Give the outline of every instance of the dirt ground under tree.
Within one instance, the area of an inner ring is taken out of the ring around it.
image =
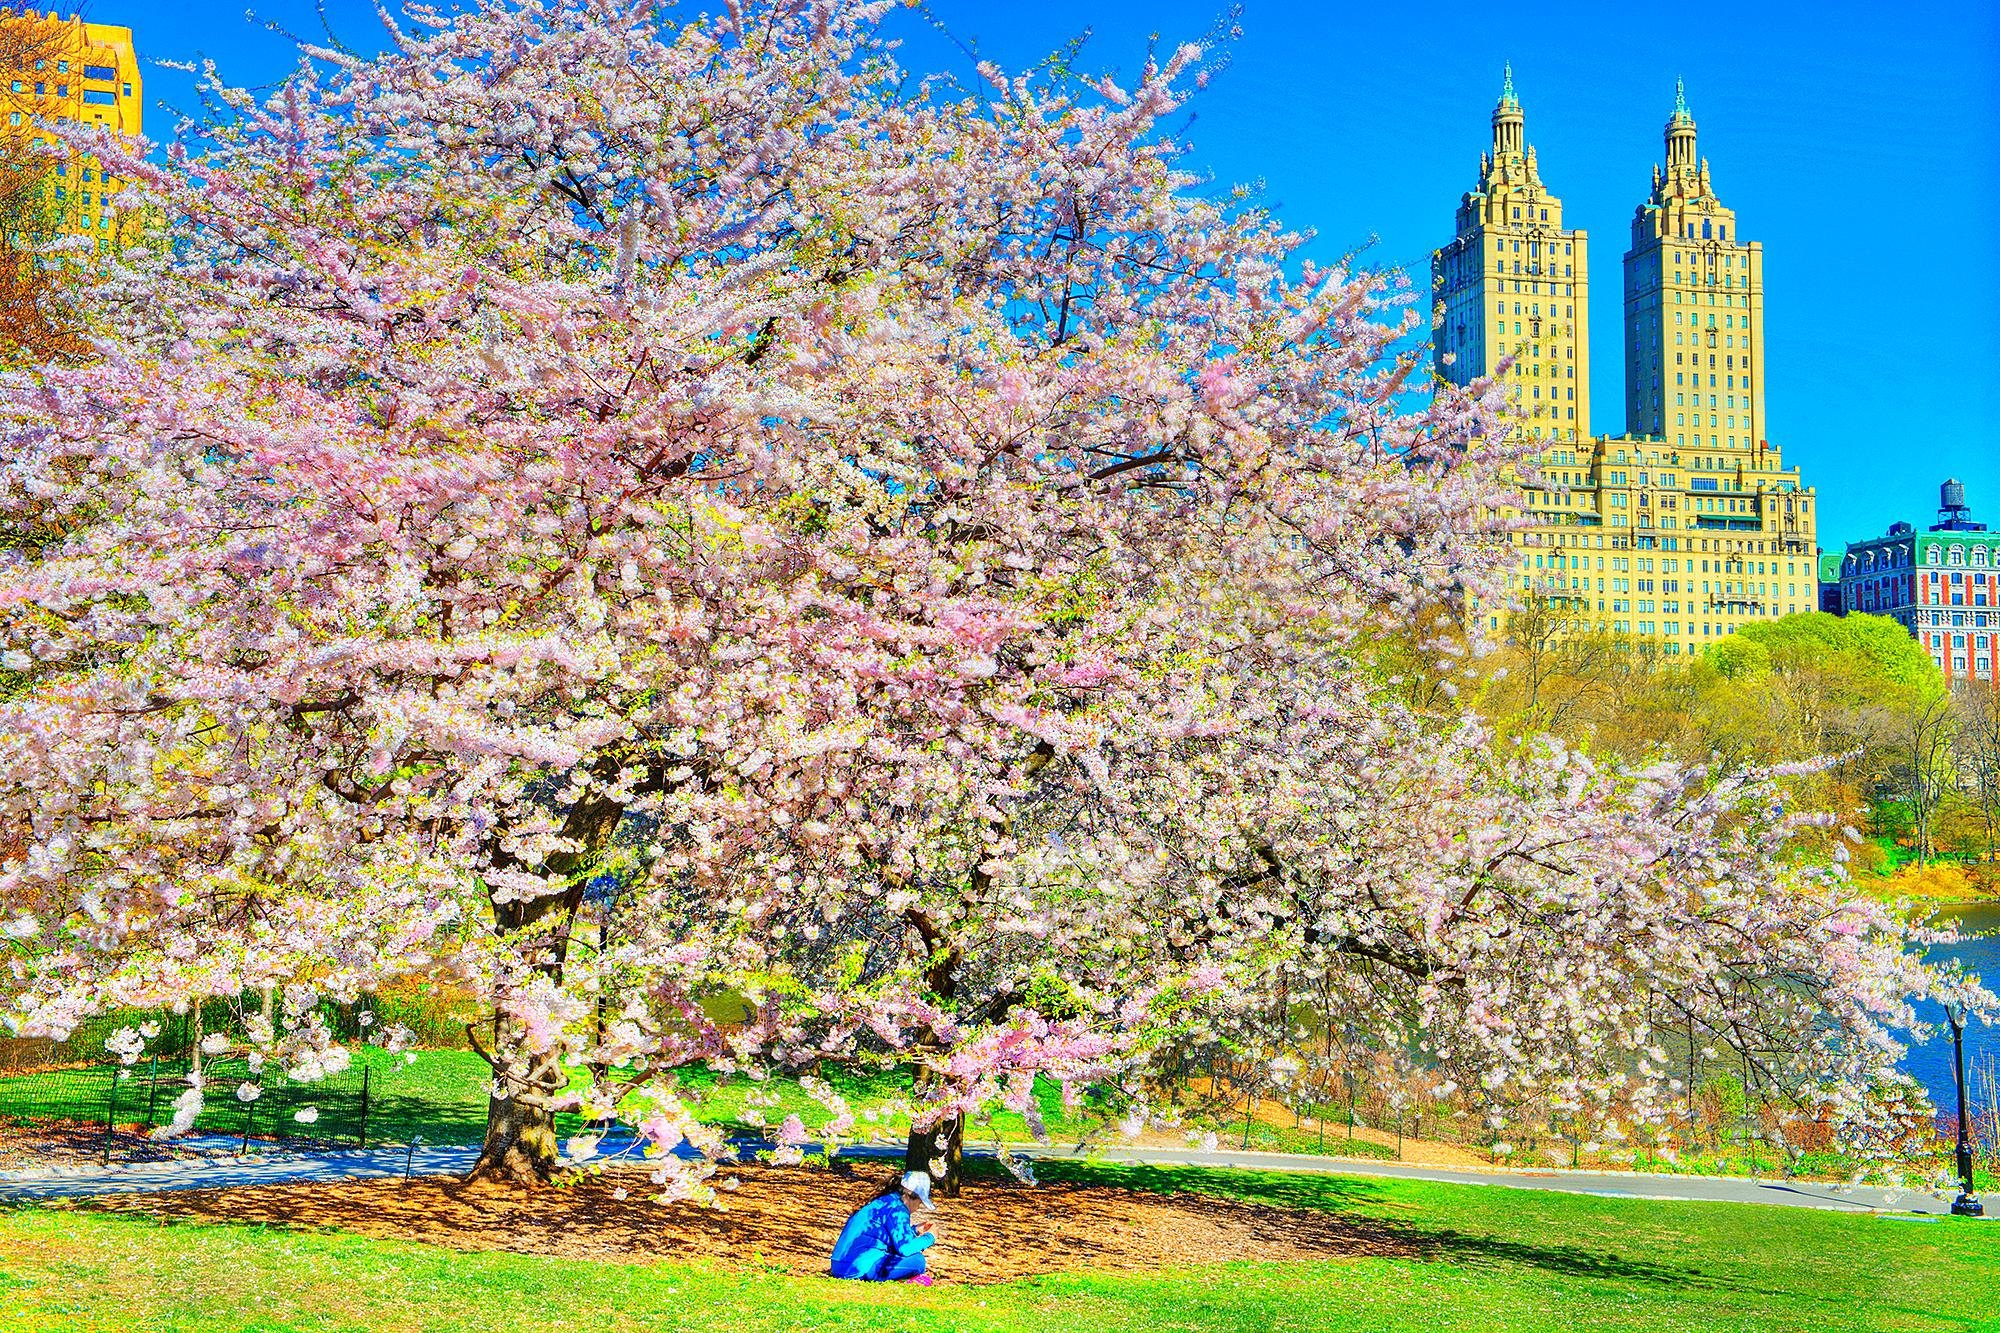
[[[334,1230],[474,1250],[496,1250],[623,1262],[696,1261],[805,1274],[825,1273],[831,1244],[848,1214],[875,1193],[887,1170],[871,1166],[850,1177],[822,1169],[745,1165],[727,1172],[741,1184],[725,1195],[726,1210],[651,1203],[646,1171],[631,1167],[532,1192],[504,1185],[433,1179],[287,1184],[100,1198],[80,1205],[152,1217]],[[1190,1194],[1171,1195],[1098,1186],[971,1180],[958,1200],[940,1200],[931,1267],[942,1281],[981,1283],[1085,1269],[1151,1270],[1235,1260],[1279,1260],[1410,1253],[1408,1242],[1376,1224],[1315,1212],[1292,1211]]]

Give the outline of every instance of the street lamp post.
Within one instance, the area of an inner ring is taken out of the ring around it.
[[[1973,1160],[1969,1139],[1969,1113],[1962,1038],[1967,1009],[1963,1003],[1955,1001],[1946,1005],[1946,1015],[1952,1030],[1954,1053],[1954,1070],[1957,1094],[1957,1123],[1956,1164],[1961,1186],[1960,1193],[1950,1207],[1954,1216],[1983,1216],[1983,1205],[1974,1193]]]

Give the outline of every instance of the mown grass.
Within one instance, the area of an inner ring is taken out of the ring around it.
[[[369,1095],[366,1130],[370,1143],[405,1142],[419,1136],[429,1144],[458,1145],[480,1143],[487,1113],[487,1068],[482,1058],[467,1049],[418,1052],[414,1061],[373,1047],[356,1046],[354,1067],[331,1084],[285,1087],[271,1084],[249,1116],[253,1135],[301,1132],[290,1117],[296,1105],[317,1104],[321,1113],[315,1129],[323,1137],[351,1142],[358,1134],[359,1069],[367,1067]],[[747,1115],[754,1108],[770,1127],[795,1112],[810,1126],[826,1118],[826,1111],[791,1078],[751,1079],[740,1074],[722,1077],[696,1065],[676,1072],[679,1083],[697,1102],[700,1117],[735,1132],[756,1132]],[[106,1119],[110,1072],[102,1067],[0,1076],[0,1119],[77,1121],[99,1125]],[[1364,1141],[1349,1143],[1341,1129],[1330,1125],[1325,1133],[1258,1122],[1250,1126],[1247,1147],[1269,1151],[1318,1152],[1361,1157],[1394,1158],[1394,1150]],[[829,1067],[822,1077],[858,1111],[908,1096],[912,1085],[910,1070]],[[142,1060],[121,1083],[112,1113],[119,1124],[140,1122],[150,1105],[155,1123],[168,1119],[177,1087],[165,1081],[186,1065],[162,1066],[157,1087],[149,1094],[150,1063]],[[1067,1107],[1058,1084],[1042,1079],[1035,1090],[1044,1125],[1054,1139],[1080,1139],[1098,1126],[1089,1106]],[[231,1135],[244,1133],[247,1108],[226,1092],[210,1097],[194,1127],[197,1132]],[[1027,1142],[1034,1137],[1021,1114],[997,1109],[967,1131],[970,1143]],[[1222,1142],[1242,1144],[1245,1129],[1240,1121],[1217,1127]],[[557,1129],[565,1136],[585,1128],[580,1117],[560,1116]]]
[[[482,1138],[487,1111],[487,1065],[469,1050],[420,1051],[414,1061],[369,1046],[354,1047],[355,1066],[332,1083],[285,1089],[286,1114],[276,1113],[277,1086],[251,1115],[254,1133],[291,1132],[290,1104],[322,1104],[320,1132],[349,1139],[355,1135],[360,1068],[369,1070],[368,1138],[372,1142],[401,1142],[417,1136],[432,1144],[477,1144]],[[163,1069],[158,1091],[149,1097],[150,1064],[142,1061],[118,1087],[117,1103],[107,1107],[110,1072],[103,1068],[57,1070],[0,1077],[0,1119],[104,1122],[108,1108],[119,1124],[140,1121],[150,1105],[155,1122],[167,1119],[176,1088],[163,1081],[185,1065]],[[754,1108],[770,1126],[797,1112],[811,1125],[827,1115],[793,1078],[754,1080],[741,1075],[721,1077],[699,1066],[677,1071],[677,1081],[697,1102],[702,1119],[739,1131],[755,1128],[745,1116]],[[835,1067],[827,1069],[824,1079],[858,1110],[909,1095],[912,1080],[908,1069],[859,1070]],[[1065,1108],[1059,1086],[1044,1079],[1035,1090],[1046,1126],[1054,1135],[1083,1134],[1093,1123],[1087,1107]],[[195,1130],[223,1134],[242,1134],[246,1118],[244,1105],[227,1094],[210,1097]],[[972,1139],[1026,1141],[1032,1136],[1022,1115],[998,1110],[969,1132]],[[567,1135],[585,1127],[581,1118],[558,1117],[558,1130]],[[752,1097],[776,1099],[772,1104],[755,1104]]]
[[[497,1328],[575,1328],[607,1333],[707,1330],[1065,1330],[1495,1330],[1726,1330],[1750,1333],[2000,1329],[2000,1224],[1904,1220],[1758,1206],[1659,1202],[1357,1178],[1058,1163],[1044,1174],[1136,1188],[1223,1195],[1277,1207],[1334,1211],[1396,1257],[1208,1265],[1192,1254],[1185,1269],[1159,1274],[1082,1273],[982,1287],[891,1288],[784,1276],[747,1261],[741,1268],[599,1264],[242,1226],[174,1224],[75,1210],[26,1209],[0,1215],[0,1326],[23,1333],[268,1333],[414,1330],[481,1333]]]
[[[356,1046],[356,1066],[331,1084],[269,1089],[248,1117],[255,1136],[301,1132],[289,1115],[296,1105],[317,1104],[322,1112],[315,1131],[323,1138],[351,1143],[357,1136],[359,1069],[368,1067],[370,1100],[366,1128],[370,1143],[402,1143],[416,1137],[437,1145],[477,1144],[483,1135],[487,1106],[485,1061],[469,1050],[424,1050],[414,1061],[367,1046]],[[746,1117],[754,1096],[776,1099],[774,1104],[757,1106],[769,1126],[796,1112],[811,1126],[826,1112],[791,1078],[754,1080],[738,1074],[720,1078],[703,1067],[689,1067],[676,1074],[706,1120],[746,1134],[756,1128]],[[0,1076],[0,1119],[77,1121],[99,1125],[105,1120],[109,1073],[102,1067]],[[1396,1148],[1350,1137],[1336,1116],[1324,1127],[1226,1119],[1213,1124],[1220,1144],[1256,1150],[1394,1160]],[[1771,1149],[1753,1152],[1748,1147],[1734,1151],[1686,1151],[1672,1162],[1642,1154],[1613,1161],[1597,1154],[1583,1164],[1674,1174],[1775,1175],[1784,1171],[1784,1159]],[[911,1089],[908,1069],[858,1069],[830,1066],[823,1077],[858,1110],[904,1097]],[[114,1113],[119,1124],[139,1122],[150,1102],[156,1123],[167,1119],[175,1089],[162,1081],[156,1095],[148,1096],[149,1064],[143,1060],[120,1087]],[[1066,1108],[1057,1085],[1045,1080],[1036,1089],[1045,1127],[1056,1142],[1081,1140],[1098,1126],[1090,1107]],[[195,1127],[198,1132],[237,1136],[246,1128],[246,1108],[225,1091],[211,1097]],[[968,1143],[1025,1142],[1034,1137],[1020,1114],[999,1110],[968,1130]],[[1566,1145],[1543,1145],[1539,1152],[1520,1151],[1506,1161],[1513,1166],[1570,1166]],[[1799,1173],[1846,1179],[1861,1165],[1828,1155],[1794,1164]],[[1946,1156],[1906,1166],[1905,1174],[1934,1176],[1948,1169]],[[585,1128],[581,1118],[558,1117],[558,1130],[566,1136]]]

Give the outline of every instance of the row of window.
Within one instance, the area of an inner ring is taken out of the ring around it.
[[[1699,573],[1727,573],[1760,576],[1777,576],[1777,561],[1750,561],[1734,558],[1726,562],[1719,559],[1699,561]],[[1522,569],[1591,570],[1591,557],[1537,552],[1522,555]],[[1608,567],[1614,572],[1631,572],[1635,567],[1634,558],[1629,556],[1611,556]],[[1681,561],[1669,557],[1659,562],[1661,573],[1681,573]],[[1653,559],[1641,557],[1636,560],[1636,568],[1643,573],[1653,572]],[[1784,573],[1797,577],[1798,562],[1788,561]],[[1599,572],[1606,569],[1606,556],[1598,555],[1595,567]],[[1695,560],[1686,561],[1688,574],[1697,573]],[[1641,591],[1651,591],[1651,580],[1641,580]],[[1667,581],[1665,591],[1679,591],[1674,581]]]
[[[1715,539],[1689,537],[1685,547],[1677,547],[1677,538],[1664,538],[1664,547],[1657,545],[1660,539],[1645,537],[1634,539],[1614,534],[1607,545],[1609,550],[1639,549],[1713,553],[1729,552],[1733,558],[1754,554],[1776,554],[1779,548],[1778,542],[1757,538]],[[1530,532],[1524,535],[1523,544],[1530,547],[1558,547],[1607,549],[1605,536],[1599,533],[1594,540],[1587,534],[1547,533]]]
[[[1724,606],[1734,609],[1736,614],[1784,615],[1778,603],[1769,601],[1763,596],[1738,590],[1727,592],[1718,589],[1712,595],[1704,588],[1705,603],[1711,607]],[[1567,583],[1543,581],[1523,582],[1520,586],[1526,589],[1588,606],[1589,580],[1571,580]],[[1645,598],[1635,599],[1613,596],[1597,600],[1597,611],[1653,613],[1656,609],[1656,600]],[[1657,602],[1659,612],[1673,614],[1681,611],[1681,603],[1677,598]],[[1687,610],[1692,611],[1704,603],[1690,600]],[[1606,593],[1605,580],[1598,580],[1597,592]],[[1614,586],[1610,592],[1631,591]]]
[[[1969,562],[1972,566],[1984,568],[1994,561],[1994,549],[1984,544],[1928,544],[1925,550],[1924,565],[1933,567],[1941,564],[1958,567],[1965,566]],[[1904,545],[1848,554],[1843,565],[1848,572],[1892,567],[1899,568],[1907,566],[1912,558],[1911,547]],[[1960,582],[1959,576],[1953,575],[1952,582]],[[1941,548],[1945,557],[1940,558]]]
[[[109,82],[117,80],[115,67],[85,64],[80,67],[83,78],[93,81]],[[71,61],[64,59],[53,61],[56,74],[68,74],[71,70]],[[47,72],[51,62],[46,59],[35,59],[31,69],[36,72]],[[25,61],[17,59],[13,67],[18,71],[27,71],[30,67]]]
[[[1706,361],[1710,371],[1709,386],[1714,387],[1717,382],[1715,378],[1718,357],[1711,353]],[[1694,354],[1690,363],[1694,369],[1696,376],[1694,383],[1697,388],[1701,385],[1699,373],[1703,361],[1699,354]],[[1684,382],[1681,377],[1686,371],[1676,372],[1676,385],[1680,385]],[[1676,364],[1681,366],[1684,353],[1675,353]],[[1745,371],[1749,368],[1750,357],[1745,353],[1743,360]],[[1733,365],[1735,359],[1731,357],[1725,361],[1724,365]]]
[[[118,94],[109,89],[83,89],[81,95],[86,102],[107,105],[115,105]],[[17,95],[28,95],[27,81],[16,79],[11,81],[10,91]],[[47,81],[36,81],[33,85],[33,95],[46,97],[50,95]],[[55,87],[54,97],[62,98],[70,97],[71,85],[59,83]],[[133,96],[133,87],[129,82],[122,84],[122,94],[126,99]]]
[[[20,129],[25,125],[23,114],[17,110],[9,113],[8,123],[10,128]],[[66,125],[72,123],[72,119],[66,115],[59,114],[52,117],[45,118],[47,123],[52,123],[58,125]],[[105,118],[101,112],[93,114],[90,119],[97,123],[102,124]]]
[[[2000,623],[2000,612],[1980,610],[1947,612],[1939,610],[1897,607],[1897,619],[1914,632],[1928,625],[1941,630],[1946,627],[1982,629]]]

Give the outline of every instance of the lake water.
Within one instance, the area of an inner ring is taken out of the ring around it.
[[[1978,973],[1989,989],[2000,990],[2000,904],[1981,904],[1944,910],[1938,918],[1940,924],[1953,923],[1962,935],[1972,936],[1954,945],[1934,947],[1927,956],[1934,962],[1957,956],[1968,973]],[[1946,1114],[1953,1113],[1957,1102],[1952,1070],[1952,1047],[1939,1005],[1927,1004],[1920,1007],[1921,1017],[1939,1022],[1940,1033],[1925,1044],[1911,1046],[1903,1059],[1903,1068],[1925,1085],[1935,1105]],[[1968,1026],[1964,1041],[1968,1078],[1982,1053],[1990,1053],[2000,1061],[2000,1027],[1986,1027],[1975,1022]]]

